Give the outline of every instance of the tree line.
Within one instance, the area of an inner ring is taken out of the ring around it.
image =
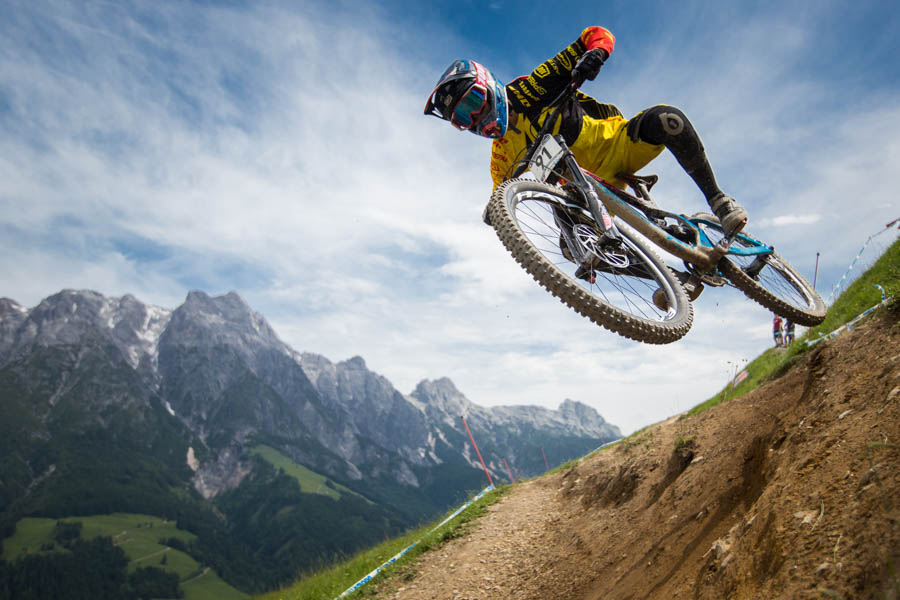
[[[0,559],[0,600],[40,600],[50,598],[57,600],[149,600],[155,598],[184,598],[177,575],[155,567],[142,567],[129,574],[127,569],[129,561],[123,550],[114,545],[110,537],[99,537],[86,541],[76,535],[80,530],[81,523],[57,523],[56,538],[64,547],[65,551],[42,554],[29,554],[10,563]]]

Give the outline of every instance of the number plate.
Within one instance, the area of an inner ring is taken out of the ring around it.
[[[539,181],[546,182],[555,166],[563,156],[565,152],[564,150],[552,135],[548,134],[543,137],[529,164],[529,169]]]

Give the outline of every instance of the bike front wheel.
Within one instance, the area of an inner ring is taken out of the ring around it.
[[[825,304],[817,292],[788,262],[762,242],[742,231],[732,243],[730,252],[720,261],[718,267],[722,274],[746,295],[771,311],[798,324],[811,327],[820,324],[826,316]],[[709,239],[712,244],[716,244],[725,236],[716,216],[700,213],[690,219]],[[754,253],[764,249],[765,253]]]
[[[581,211],[572,211],[574,199],[563,189],[528,179],[513,179],[504,183],[495,190],[489,205],[490,220],[503,244],[519,264],[542,286],[568,306],[597,324],[628,338],[647,343],[664,344],[678,340],[688,332],[692,324],[693,309],[682,286],[672,272],[638,235],[625,225],[618,223],[620,240],[609,242],[595,223]],[[565,241],[566,236],[577,239],[581,245],[593,251],[595,257],[588,269],[574,263]],[[563,227],[571,228],[565,234]]]

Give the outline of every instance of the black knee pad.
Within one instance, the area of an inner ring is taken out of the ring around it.
[[[643,141],[655,145],[663,144],[668,146],[679,137],[699,139],[690,121],[684,113],[676,107],[659,105],[644,110],[629,121],[627,125],[627,133],[633,141]]]
[[[659,105],[646,109],[628,121],[626,130],[631,140],[644,142],[655,145],[663,145],[671,151],[681,165],[690,173],[704,165],[706,160],[703,145],[696,131],[687,116],[679,108],[663,105]]]

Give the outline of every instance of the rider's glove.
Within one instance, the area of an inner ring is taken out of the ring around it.
[[[572,72],[572,79],[580,84],[585,80],[594,80],[598,74],[605,61],[609,55],[607,51],[601,48],[597,48],[589,50],[579,58]]]

